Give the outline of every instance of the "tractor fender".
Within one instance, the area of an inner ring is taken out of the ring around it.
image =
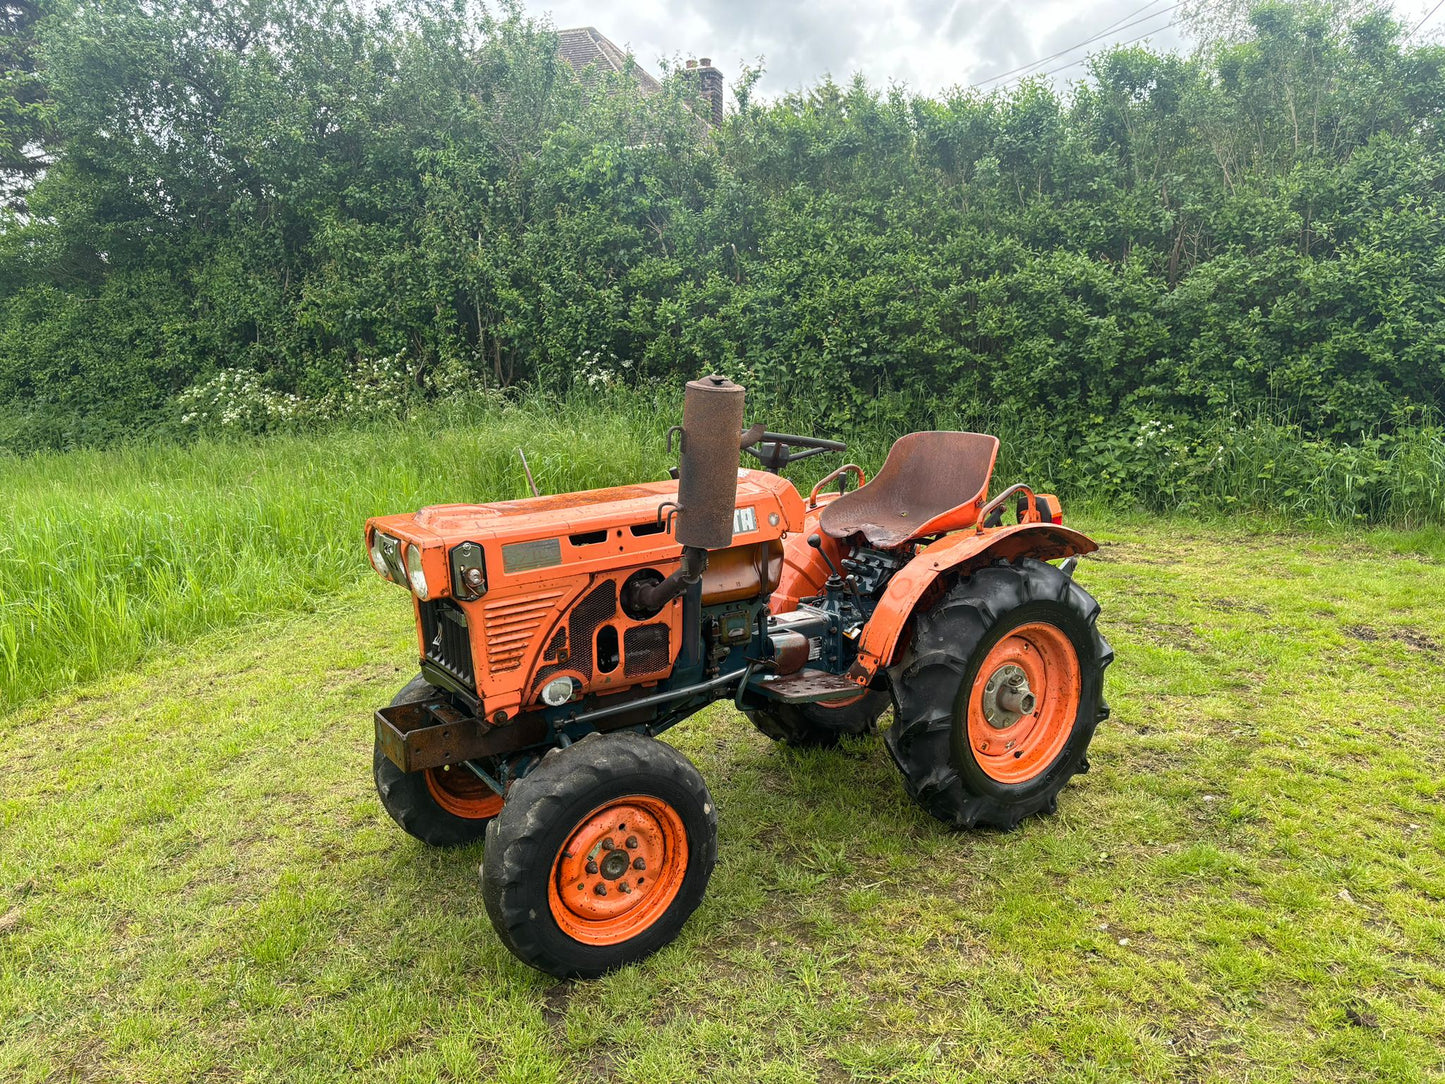
[[[860,685],[868,685],[880,669],[892,664],[895,653],[919,603],[933,585],[944,579],[999,559],[1014,561],[1029,557],[1043,561],[1090,553],[1099,546],[1078,530],[1047,523],[1026,523],[984,530],[981,534],[971,530],[951,534],[924,548],[890,580],[861,637],[858,656],[847,676]]]

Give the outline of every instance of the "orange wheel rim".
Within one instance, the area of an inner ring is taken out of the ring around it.
[[[619,944],[643,932],[661,918],[680,891],[687,866],[687,838],[681,817],[669,803],[651,796],[635,795],[617,799],[597,808],[580,823],[560,849],[551,870],[548,894],[551,913],[562,931],[579,942],[596,945]]]
[[[838,709],[850,706],[860,702],[868,695],[869,690],[865,689],[855,696],[850,697],[840,700],[820,701],[812,706],[822,709],[831,710]]]
[[[1025,783],[1047,770],[1064,748],[1078,714],[1081,697],[1081,671],[1076,650],[1064,631],[1053,625],[1037,621],[1014,628],[989,650],[978,670],[968,698],[967,737],[975,760],[988,777],[1005,784]]]
[[[489,819],[498,815],[504,806],[504,799],[487,784],[463,766],[446,768],[431,768],[424,772],[427,789],[437,804],[447,812],[460,818],[474,820]]]

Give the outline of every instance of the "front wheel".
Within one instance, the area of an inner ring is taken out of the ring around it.
[[[463,765],[432,768],[410,773],[404,772],[387,758],[378,739],[374,744],[373,775],[378,796],[386,812],[406,832],[426,844],[439,847],[464,845],[483,838],[488,822],[502,810],[504,801],[492,788]],[[419,675],[393,697],[392,706],[438,698],[443,694]]]
[[[1010,829],[1030,814],[1054,811],[1058,792],[1073,775],[1088,768],[1085,756],[1097,724],[1109,714],[1103,695],[1103,675],[1114,654],[1096,628],[1099,604],[1064,572],[1043,562],[1026,558],[1016,564],[985,567],[959,583],[916,620],[911,643],[889,673],[895,708],[895,724],[884,739],[911,796],[932,815],[957,828],[981,824]]]
[[[483,898],[491,921],[503,943],[523,962],[561,978],[592,977],[645,957],[671,941],[700,902],[716,862],[717,817],[711,797],[699,773],[683,755],[660,741],[624,732],[590,735],[566,748],[550,752],[540,765],[513,785],[502,813],[489,824],[481,873]]]

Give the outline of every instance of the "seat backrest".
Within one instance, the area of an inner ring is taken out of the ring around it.
[[[973,525],[985,500],[999,445],[998,438],[985,434],[961,432],[931,431],[908,434],[894,443],[879,474],[866,485],[829,503],[820,516],[820,529],[838,540],[860,533],[870,545],[882,549],[894,548],[908,541]]]

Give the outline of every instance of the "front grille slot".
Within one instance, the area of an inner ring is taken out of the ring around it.
[[[457,604],[448,599],[419,602],[424,655],[430,662],[471,689],[476,689],[475,674],[466,615]]]
[[[553,616],[557,600],[562,596],[562,592],[556,590],[539,594],[505,598],[486,603],[483,608],[486,639],[487,664],[489,673],[499,673],[517,669],[522,663],[532,640],[543,624]]]

